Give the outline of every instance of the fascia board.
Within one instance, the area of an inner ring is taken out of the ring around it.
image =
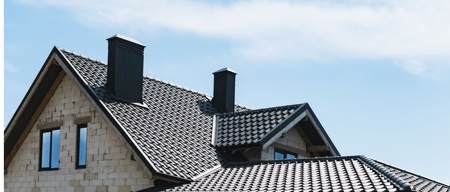
[[[308,103],[304,106],[306,107],[308,112],[308,116],[309,116],[311,121],[319,134],[328,146],[330,146],[332,150],[333,155],[337,156],[341,156],[339,152],[332,141],[319,121],[311,108]]]
[[[283,133],[282,130],[287,127],[290,126],[291,122],[293,121],[302,114],[305,110],[305,104],[303,104],[297,108],[294,112],[287,117],[270,131],[264,136],[260,139],[259,144],[263,146],[263,149],[265,149],[264,146],[268,147],[267,142],[272,141],[273,141],[273,138]]]
[[[36,91],[49,68],[52,63],[55,53],[55,51],[56,47],[54,47],[47,58],[36,77],[32,84],[25,95],[18,108],[9,122],[5,130],[4,131],[4,140],[5,142],[12,130],[12,127],[14,127],[19,118]]]
[[[300,121],[307,116],[307,111],[303,111],[300,115],[296,116],[293,120],[289,122],[289,124],[285,126],[273,136],[266,142],[263,145],[263,149],[265,149],[275,142],[277,140],[285,133],[291,129],[293,127]]]
[[[297,123],[302,119],[307,116],[309,117],[314,127],[326,144],[331,147],[332,153],[335,156],[340,156],[340,154],[324,129],[315,115],[308,103],[302,105],[288,117],[279,124],[267,134],[260,140],[260,144],[265,149],[282,136],[282,134],[288,131]]]

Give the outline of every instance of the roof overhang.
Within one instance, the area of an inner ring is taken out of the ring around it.
[[[5,162],[4,167],[6,168],[13,158],[28,134],[42,111],[65,74],[64,71],[55,59],[56,55],[56,46],[49,55],[25,96],[6,128],[4,132],[4,158]]]
[[[22,116],[27,106],[30,102],[32,100],[33,96],[37,96],[42,92],[48,89],[48,87],[42,87],[44,86],[39,87],[39,85],[43,84],[47,84],[47,86],[49,81],[56,78],[49,78],[51,77],[43,78],[47,75],[48,76],[56,76],[54,75],[58,73],[53,71],[56,71],[54,70],[50,70],[50,66],[54,61],[54,55],[55,57],[54,51],[52,51],[46,60],[32,84],[18,108],[4,131],[4,141],[6,141],[9,136],[19,120]],[[36,94],[34,93],[39,92]],[[37,89],[40,88],[39,90]]]
[[[310,150],[306,150],[312,152],[316,154],[315,156],[340,156],[340,154],[335,146],[322,126],[312,110],[308,103],[306,103],[300,107],[268,133],[260,140],[260,144],[264,150],[271,145],[285,133],[293,128],[297,129],[307,145],[311,149],[323,148],[322,152],[317,152]]]

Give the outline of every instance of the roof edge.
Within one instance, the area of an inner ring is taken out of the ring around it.
[[[23,110],[28,103],[27,100],[29,100],[31,96],[32,97],[36,90],[39,84],[38,82],[40,82],[48,69],[48,68],[51,64],[52,59],[53,61],[55,51],[58,47],[54,46],[49,54],[49,55],[38,73],[35,78],[27,92],[19,105],[16,111],[9,122],[4,131],[4,141],[8,138],[11,128],[9,127],[13,127],[15,123],[15,119],[20,117],[20,115],[23,111]]]
[[[305,104],[298,104],[298,108],[287,117],[281,122],[273,128],[259,140],[260,145],[262,145],[265,149],[265,145],[269,142],[275,138],[275,140],[279,138],[276,138],[279,133],[285,129],[289,129],[291,128],[299,121],[303,118],[302,115],[306,109],[304,108]],[[293,123],[294,121],[298,121],[297,122],[291,125],[292,121]]]
[[[448,187],[450,188],[450,185],[446,184],[443,183],[430,178],[413,172],[400,168],[396,166],[391,165],[384,162],[367,157],[364,157],[374,162],[375,162],[394,168],[400,170],[409,174],[411,174],[415,176],[420,177],[424,179],[428,179],[427,180],[435,182]]]
[[[389,179],[395,184],[399,187],[400,187],[404,190],[411,191],[415,191],[414,186],[412,186],[406,182],[402,179],[397,177],[389,172],[385,169],[379,166],[369,159],[364,156],[360,156],[359,159],[364,163],[372,168],[381,174],[385,176]]]
[[[315,127],[321,132],[322,132],[324,137],[325,137],[324,140],[328,141],[328,143],[332,146],[330,146],[334,152],[335,152],[337,156],[340,156],[340,154],[339,152],[323,127],[315,114],[309,104],[310,103],[306,103],[305,105],[309,112],[311,117],[313,118],[314,122],[316,122],[317,126],[318,127],[314,126]]]
[[[270,110],[275,109],[287,107],[292,107],[296,106],[299,107],[307,103],[299,103],[301,104],[296,104],[280,106],[266,108],[256,109],[252,109],[248,107],[241,105],[238,106],[244,107],[250,109],[249,111],[234,112],[224,113],[217,114],[217,116],[223,116],[230,115],[243,114],[257,112],[266,110]],[[239,104],[234,104],[237,105]]]
[[[240,165],[251,165],[262,164],[281,163],[299,162],[312,161],[326,161],[333,160],[352,159],[356,159],[361,157],[361,155],[354,155],[350,156],[337,156],[317,157],[311,158],[309,157],[301,158],[286,160],[271,160],[263,161],[265,160],[259,161],[255,161],[235,162],[229,162],[225,165],[227,166]]]
[[[202,173],[192,178],[193,181],[197,181],[214,173],[218,171],[222,168],[222,165],[218,165],[214,167],[210,169],[209,169]]]

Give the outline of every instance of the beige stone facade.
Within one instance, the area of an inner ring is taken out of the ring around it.
[[[131,152],[118,134],[114,127],[110,127],[70,78],[66,75],[34,125],[17,153],[7,168],[7,172],[4,176],[5,191],[33,191],[47,192],[62,191],[66,192],[77,191],[106,191],[110,192],[119,191],[135,191],[153,186],[152,176],[138,163],[141,159],[131,160]],[[59,170],[45,171],[39,171],[40,145],[40,131],[49,128],[55,128],[55,126],[60,127],[60,143]],[[77,123],[81,122],[87,123],[87,150],[86,169],[75,169],[76,159]]]

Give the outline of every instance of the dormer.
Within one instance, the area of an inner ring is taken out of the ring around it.
[[[219,114],[215,118],[212,144],[217,147],[225,150],[232,154],[238,153],[250,161],[284,159],[290,159],[310,157],[340,156],[340,155],[311,109],[307,103],[294,105],[232,113]]]

